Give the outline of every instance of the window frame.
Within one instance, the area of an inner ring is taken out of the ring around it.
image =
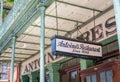
[[[8,70],[9,64],[7,62],[4,62],[0,63],[1,68],[0,75],[0,80],[7,80],[8,78]],[[5,78],[2,77],[5,75]]]

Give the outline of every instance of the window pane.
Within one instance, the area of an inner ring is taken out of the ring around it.
[[[106,82],[105,76],[105,72],[101,72],[100,75],[100,82]]]
[[[2,73],[7,73],[8,69],[8,64],[7,63],[3,63],[2,66]]]
[[[8,72],[8,63],[4,62],[0,63],[0,79],[4,80],[8,78],[8,74],[7,76]]]
[[[92,74],[92,82],[97,82],[95,73],[93,76]]]
[[[90,80],[90,76],[87,76],[86,78],[86,82],[92,82]]]
[[[107,78],[107,82],[113,82],[112,78],[113,74],[112,75],[112,70],[110,70],[106,72]]]
[[[1,79],[3,80],[7,79],[7,74],[1,74]]]
[[[78,82],[77,79],[77,71],[74,71],[70,73],[70,76],[71,80],[69,81],[74,82]]]
[[[50,74],[49,70],[46,70],[45,73],[45,78],[46,82],[50,82]]]

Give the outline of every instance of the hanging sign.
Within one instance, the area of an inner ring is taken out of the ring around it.
[[[102,49],[101,45],[96,44],[94,43],[90,43],[82,42],[77,40],[71,39],[65,37],[59,36],[54,36],[52,39],[52,45],[51,43],[52,49],[52,53],[55,55],[62,55],[67,56],[74,57],[89,58],[87,59],[92,58],[93,59],[97,57],[102,57]]]

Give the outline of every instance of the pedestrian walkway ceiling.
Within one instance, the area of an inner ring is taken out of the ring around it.
[[[46,49],[50,50],[51,41],[51,37],[55,35],[59,35],[73,38],[77,38],[75,37],[77,34],[75,32],[84,26],[89,23],[101,16],[105,13],[113,9],[113,4],[112,0],[57,0],[55,3],[55,1],[50,5],[47,8],[45,14],[46,12],[45,21],[45,49],[48,50]],[[36,54],[39,54],[40,50],[40,31],[41,29],[40,16],[41,15],[37,15],[37,17],[34,17],[35,21],[28,21],[29,25],[25,26],[26,25],[20,26],[22,27],[20,31],[17,33],[15,34],[18,36],[16,41],[15,52],[15,62],[22,62],[32,57]],[[3,48],[0,59],[0,61],[10,61],[11,59],[11,53],[12,51],[11,44],[6,46]],[[18,22],[21,20],[14,19],[20,24],[22,22]],[[4,45],[4,41],[0,40],[2,46],[3,43]],[[94,25],[95,24],[91,24],[92,28]],[[15,30],[12,29],[14,33]],[[15,26],[13,23],[13,27]],[[19,15],[22,16],[23,14]],[[28,27],[27,28],[27,29],[24,28]],[[40,14],[40,12],[38,13]],[[17,28],[16,26],[15,28]],[[19,19],[19,16],[18,17]],[[79,33],[80,35],[80,32]]]

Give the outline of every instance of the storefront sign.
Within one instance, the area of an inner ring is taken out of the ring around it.
[[[56,36],[52,38],[52,53],[56,55],[62,55],[74,57],[89,58],[102,57],[102,47],[99,45],[91,43],[87,43],[71,39],[59,36]]]
[[[113,17],[109,17],[108,19],[105,19],[105,21],[98,24],[93,27],[88,27],[91,29],[87,30],[85,30],[84,28],[82,29],[86,31],[81,33],[83,34],[81,34],[76,38],[78,39],[82,39],[86,41],[99,42],[112,36],[115,35],[117,31],[116,27],[115,16],[111,16]]]
[[[38,69],[39,69],[40,65],[40,58],[38,59],[34,59],[36,60],[32,61],[26,65],[25,66],[23,74],[30,73],[28,72],[34,71]]]
[[[32,61],[30,61],[24,64],[23,67],[22,73],[23,75],[37,70],[40,68],[40,58],[38,57],[34,58],[36,59],[32,59]],[[47,56],[45,55],[44,59],[45,57],[44,61],[45,59],[45,64],[48,64],[54,61],[55,61],[61,57],[59,56],[55,56],[51,54],[53,53],[47,53]]]

